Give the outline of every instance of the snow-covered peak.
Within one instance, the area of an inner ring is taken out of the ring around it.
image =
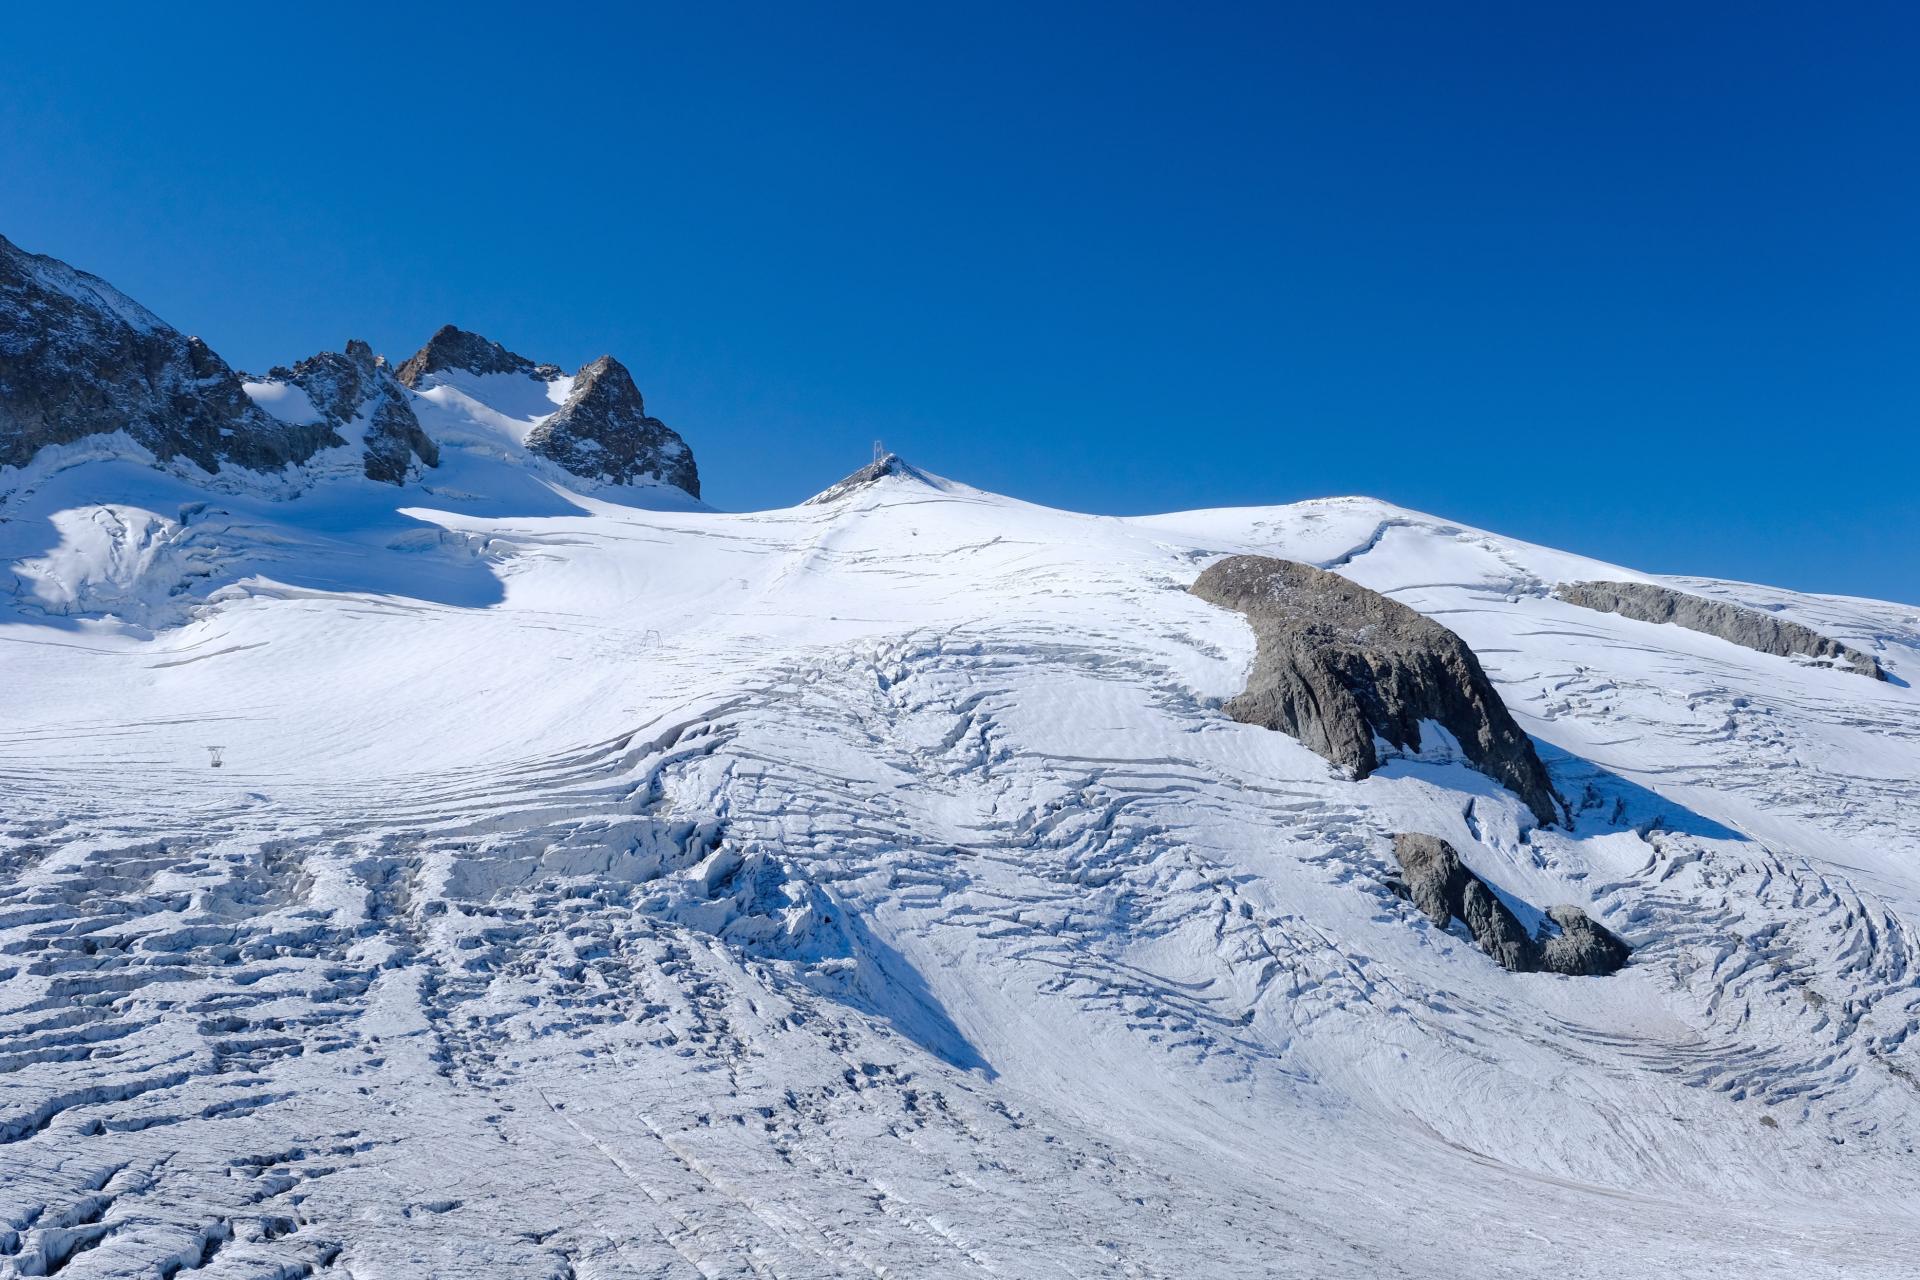
[[[374,481],[400,486],[436,464],[442,444],[507,467],[465,468],[446,481],[475,498],[521,492],[528,477],[563,488],[615,489],[644,506],[697,504],[701,484],[690,445],[647,410],[631,373],[610,355],[594,360],[574,376],[522,356],[478,334],[447,324],[394,371],[361,340],[244,381],[200,340],[182,334],[99,278],[0,240],[0,471],[17,471],[0,490],[37,483],[31,476],[103,454],[164,466],[192,466],[207,474],[240,464],[221,486],[294,497],[349,466]]]
[[[629,371],[612,356],[602,356],[569,377],[550,365],[536,365],[505,352],[503,359],[481,361],[488,368],[442,367],[414,372],[414,404],[430,436],[443,443],[550,472],[568,484],[596,489],[607,486],[639,491],[671,489],[697,500],[701,488],[692,450],[676,432],[646,412],[643,398]],[[430,345],[407,364],[421,360]]]
[[[918,488],[952,492],[956,487],[954,483],[913,466],[894,453],[888,452],[867,465],[849,474],[825,490],[806,500],[805,505],[823,505],[833,503],[884,484],[890,484],[909,489]]]

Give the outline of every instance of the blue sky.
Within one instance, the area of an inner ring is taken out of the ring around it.
[[[863,462],[876,436],[925,468],[1051,505],[1116,514],[1361,493],[1654,571],[1710,574],[1920,602],[1920,12],[1906,5],[1265,4],[1182,13],[1173,6],[549,6],[530,17],[501,7],[41,6],[12,9],[0,55],[0,234],[105,276],[245,369],[289,361],[359,335],[397,359],[448,320],[569,367],[608,350],[632,367],[652,409],[693,442],[710,499],[732,509],[794,502]]]

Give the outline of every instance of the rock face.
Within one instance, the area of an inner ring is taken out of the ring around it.
[[[1252,625],[1259,645],[1246,690],[1225,705],[1233,719],[1287,732],[1324,757],[1364,777],[1379,766],[1375,736],[1396,747],[1419,749],[1422,720],[1438,722],[1457,739],[1472,764],[1519,795],[1543,825],[1558,821],[1553,789],[1531,742],[1512,719],[1471,651],[1455,634],[1408,607],[1332,573],[1290,561],[1243,554],[1210,565],[1190,590],[1202,599],[1243,613]]]
[[[1577,606],[1653,623],[1669,623],[1715,636],[1771,656],[1802,656],[1828,661],[1860,674],[1885,681],[1886,675],[1874,657],[1833,640],[1805,626],[1756,610],[1647,583],[1591,581],[1558,584],[1554,592],[1557,598]]]
[[[1394,852],[1402,871],[1407,895],[1437,927],[1445,929],[1455,917],[1464,922],[1479,948],[1510,972],[1552,972],[1570,976],[1600,976],[1613,973],[1625,964],[1630,952],[1624,942],[1572,905],[1555,905],[1546,913],[1558,932],[1544,937],[1530,936],[1520,922],[1484,881],[1466,868],[1451,845],[1437,837],[1421,833],[1404,833],[1394,836]]]
[[[0,466],[24,465],[43,447],[121,430],[164,462],[182,457],[213,473],[227,463],[263,471],[304,461],[320,448],[341,444],[328,425],[285,423],[253,405],[233,370],[199,339],[184,335],[100,279],[48,256],[29,254],[0,237]]]
[[[628,370],[611,356],[603,356],[578,370],[566,403],[527,432],[525,448],[578,476],[622,484],[651,479],[674,485],[697,499],[701,490],[693,453],[682,437],[645,411],[644,401]],[[419,390],[432,374],[453,371],[481,374],[516,374],[548,384],[565,376],[559,366],[537,363],[475,333],[447,324],[395,371],[397,382]]]
[[[362,442],[365,474],[372,480],[399,485],[405,482],[413,457],[430,467],[439,465],[439,449],[421,428],[405,392],[366,342],[350,339],[344,353],[324,352],[299,362],[291,368],[275,368],[268,376],[298,386],[334,432],[350,439],[357,435]]]
[[[1548,916],[1561,932],[1547,939],[1541,944],[1541,967],[1549,971],[1574,976],[1606,975],[1616,971],[1625,964],[1630,951],[1622,940],[1592,920],[1581,910],[1568,904],[1549,908]]]
[[[646,415],[642,396],[627,369],[611,356],[602,356],[576,373],[571,394],[560,410],[540,423],[527,435],[527,448],[578,475],[624,484],[647,478],[657,479],[699,497],[699,479],[692,452],[681,437],[658,419]]]
[[[416,388],[429,373],[458,370],[479,374],[517,373],[547,381],[561,376],[563,371],[558,366],[537,364],[478,334],[447,324],[435,333],[424,346],[400,365],[394,375],[397,381],[410,388]]]

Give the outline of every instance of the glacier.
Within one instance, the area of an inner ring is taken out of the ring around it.
[[[901,466],[794,509],[744,513],[628,505],[454,446],[441,472],[401,489],[336,477],[291,500],[215,492],[126,461],[80,460],[15,493],[0,550],[18,584],[3,606],[0,858],[0,1274],[88,1276],[1024,1276],[1911,1275],[1920,1216],[1916,786],[1920,771],[1920,610],[1696,580],[1680,586],[1796,619],[1878,658],[1886,683],[1559,601],[1556,582],[1655,579],[1361,498],[1124,519],[1048,510]],[[1291,738],[1226,718],[1253,655],[1246,621],[1186,591],[1207,562],[1246,551],[1328,566],[1445,624],[1469,643],[1547,764],[1571,816],[1550,828],[1436,737],[1356,782]],[[1393,893],[1393,833],[1442,836],[1481,877],[1521,902],[1577,904],[1633,944],[1632,963],[1607,979],[1509,973]]]
[[[23,258],[33,306],[6,357],[28,368],[49,306],[67,334],[119,334],[32,383],[31,440],[0,480],[0,1277],[710,1277],[1908,1277],[1920,1270],[1920,693],[1920,607],[1636,572],[1361,497],[1119,519],[1043,508],[883,457],[793,508],[728,514],[700,500],[690,447],[645,410],[624,366],[594,361],[600,391],[450,326],[395,376],[361,343],[337,359],[242,376],[99,281]],[[1531,808],[1433,720],[1405,745],[1375,739],[1366,777],[1230,710],[1256,663],[1250,621],[1191,592],[1203,570],[1240,554],[1304,563],[1404,605],[1460,637],[1544,767],[1555,796]],[[1580,911],[1632,948],[1606,977],[1511,971],[1407,900],[1394,837],[1436,837],[1530,935]],[[229,433],[186,455],[107,349],[209,368],[210,413],[311,449],[298,461]],[[1707,631],[1580,605],[1574,588],[1709,601],[1687,615],[1821,641],[1764,653]],[[375,457],[367,433],[376,399],[407,448]],[[356,383],[327,420],[312,395]]]

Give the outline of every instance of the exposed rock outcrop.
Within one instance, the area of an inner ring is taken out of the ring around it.
[[[276,367],[268,377],[299,387],[318,414],[340,436],[361,441],[366,477],[383,483],[403,484],[415,456],[427,466],[438,466],[439,449],[422,429],[403,389],[366,342],[350,339],[344,352],[324,352],[300,361],[291,368]]]
[[[516,373],[546,381],[562,376],[564,372],[558,366],[535,363],[478,334],[447,324],[435,333],[426,344],[399,366],[394,375],[397,381],[410,388],[417,388],[428,374],[449,370],[459,370],[478,374]]]
[[[830,503],[874,484],[889,477],[903,477],[927,483],[927,476],[895,454],[889,452],[882,457],[846,476],[827,489],[807,500],[803,505],[821,505]]]
[[[104,281],[50,257],[28,253],[0,237],[0,466],[23,465],[44,447],[120,430],[163,462],[184,457],[211,473],[230,463],[257,470],[273,470],[303,461],[321,448],[341,443],[326,423],[286,423],[266,413],[249,400],[236,373],[199,339],[182,334]]]
[[[1781,657],[1800,656],[1828,662],[1883,681],[1887,676],[1874,657],[1827,637],[1807,627],[1761,611],[1652,584],[1603,581],[1560,583],[1553,591],[1558,599],[1582,607],[1652,623],[1668,623],[1711,635],[1763,653]]]
[[[582,368],[575,377],[571,393],[559,411],[544,420],[527,435],[526,448],[555,462],[574,474],[624,484],[652,477],[699,497],[700,484],[692,452],[681,437],[658,419],[646,414],[643,399],[628,370],[611,356],[603,356]]]
[[[1425,833],[1404,833],[1394,836],[1394,852],[1402,872],[1407,895],[1437,928],[1446,928],[1454,918],[1463,921],[1479,948],[1510,972],[1552,972],[1570,976],[1599,976],[1613,973],[1625,964],[1630,951],[1624,942],[1572,905],[1556,905],[1546,915],[1558,932],[1546,930],[1538,937],[1529,935],[1515,915],[1482,879],[1466,868],[1449,842]]]
[[[1321,755],[1363,777],[1379,767],[1376,736],[1396,748],[1420,748],[1422,721],[1435,721],[1455,737],[1472,764],[1519,795],[1543,825],[1559,820],[1550,780],[1529,739],[1512,719],[1471,651],[1454,633],[1410,608],[1333,573],[1290,561],[1242,554],[1211,565],[1190,589],[1203,600],[1244,613],[1253,627],[1259,646],[1246,690],[1225,705],[1233,719],[1287,732]]]
[[[1541,967],[1548,971],[1574,976],[1606,975],[1616,971],[1626,963],[1630,950],[1621,939],[1595,922],[1576,906],[1560,905],[1549,908],[1547,915],[1560,930],[1557,935],[1546,938],[1541,944]]]

